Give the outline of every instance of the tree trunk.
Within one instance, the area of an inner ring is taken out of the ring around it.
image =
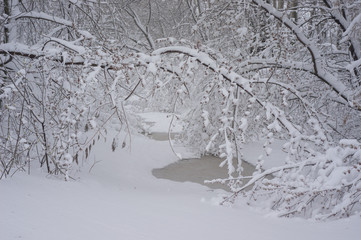
[[[298,0],[291,0],[290,3],[289,9],[290,8],[291,10],[290,17],[296,24],[297,22],[298,15],[297,12]]]

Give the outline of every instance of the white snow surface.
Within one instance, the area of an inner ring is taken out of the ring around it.
[[[217,204],[226,193],[222,190],[211,191],[206,187],[198,184],[173,182],[168,180],[156,179],[151,173],[151,169],[162,167],[177,160],[166,142],[155,141],[141,136],[133,136],[131,150],[124,148],[111,152],[111,137],[106,141],[98,141],[92,150],[92,154],[82,168],[72,176],[76,179],[66,182],[61,179],[47,176],[34,167],[30,176],[23,172],[18,172],[12,177],[0,181],[0,203],[2,207],[0,218],[0,239],[53,240],[75,239],[92,240],[104,240],[113,239],[138,240],[217,239],[247,239],[306,240],[318,239],[337,240],[342,239],[355,240],[360,238],[361,217],[357,216],[330,222],[317,222],[296,218],[278,218],[274,214],[252,209],[245,205],[221,206]],[[89,172],[89,170],[94,162],[97,162]]]
[[[258,158],[262,155],[263,164],[262,167],[264,169],[271,169],[269,168],[280,166],[285,164],[285,160],[287,153],[282,150],[282,146],[287,142],[283,140],[276,140],[265,148],[264,147],[265,141],[260,140],[254,142],[245,144],[241,152],[244,154],[244,160],[256,166]],[[269,154],[267,157],[267,152]]]
[[[149,133],[160,132],[164,132],[164,133],[168,132],[170,124],[172,123],[171,130],[171,132],[176,133],[181,131],[182,129],[182,123],[177,118],[174,114],[174,118],[172,113],[150,112],[145,112],[143,113],[136,114],[139,115],[143,120],[143,128]]]

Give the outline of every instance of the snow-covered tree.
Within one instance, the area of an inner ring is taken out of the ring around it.
[[[86,158],[95,142],[102,134],[106,123],[114,116],[125,123],[120,97],[124,98],[132,92],[130,88],[134,73],[129,73],[122,63],[119,45],[113,41],[104,38],[96,22],[98,14],[97,10],[98,4],[90,1],[26,1],[4,1],[2,7],[2,29],[4,33],[0,48],[1,63],[0,67],[1,85],[0,96],[1,118],[1,146],[0,151],[1,167],[0,178],[26,166],[30,169],[31,162],[38,161],[45,166],[48,173],[56,174],[60,172],[68,178],[71,166],[78,163],[82,158]]]
[[[345,216],[360,209],[360,160],[359,143],[361,134],[359,122],[360,110],[360,69],[358,51],[360,47],[359,26],[360,3],[353,1],[349,2],[329,1],[303,1],[296,4],[289,1],[281,1],[269,3],[265,1],[239,1],[220,5],[208,10],[210,15],[205,14],[199,23],[211,32],[209,42],[204,43],[219,50],[208,55],[224,69],[229,76],[222,74],[222,80],[227,79],[226,83],[217,88],[218,92],[213,91],[210,98],[207,93],[205,99],[211,103],[202,108],[194,122],[204,119],[208,130],[191,129],[199,133],[195,141],[210,141],[206,149],[221,156],[225,156],[229,171],[229,179],[218,180],[229,183],[235,192],[230,200],[250,186],[238,187],[245,177],[235,166],[240,166],[243,141],[249,141],[256,135],[264,139],[265,155],[270,153],[269,144],[275,138],[285,138],[290,140],[284,147],[288,154],[285,166],[254,175],[249,183],[255,183],[253,190],[247,194],[250,198],[250,203],[268,202],[270,207],[281,211],[283,215],[304,215],[321,218]],[[262,158],[259,158],[257,169],[262,169]],[[218,95],[223,95],[224,100],[220,102]],[[243,80],[237,85],[236,77]],[[270,180],[264,178],[271,175],[274,179]],[[238,158],[238,164],[234,163],[234,157]],[[211,128],[213,133],[205,135]],[[221,46],[217,46],[217,42],[222,42]],[[223,71],[217,70],[218,75]],[[208,67],[213,71],[214,67]]]
[[[0,27],[3,34],[0,44],[0,165],[1,178],[38,161],[51,173],[62,173],[68,178],[70,169],[82,158],[86,158],[96,140],[104,134],[106,124],[115,116],[123,126],[129,127],[124,105],[129,103],[139,107],[148,104],[161,110],[182,112],[187,125],[181,139],[185,145],[196,146],[199,154],[213,154],[225,159],[221,166],[228,168],[229,178],[213,180],[230,185],[234,193],[223,202],[235,202],[242,192],[252,204],[257,204],[277,210],[284,216],[299,215],[316,218],[343,217],[360,210],[361,186],[361,127],[359,122],[361,111],[361,42],[360,38],[361,2],[348,0],[276,1],[251,0],[223,1],[176,0],[168,1],[110,1],[62,0],[56,1],[6,0],[1,3]],[[263,157],[259,156],[255,174],[251,176],[242,176],[243,145],[256,139],[264,140],[264,155],[271,154],[270,144],[276,139],[285,139],[284,151],[288,153],[284,166],[262,171]]]

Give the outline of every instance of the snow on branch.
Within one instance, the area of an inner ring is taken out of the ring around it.
[[[37,58],[41,57],[45,55],[44,52],[41,51],[37,49],[34,49],[26,45],[18,43],[6,43],[4,44],[0,44],[0,54],[4,54],[3,55],[7,54],[14,55],[31,58]]]
[[[52,22],[66,26],[70,27],[74,27],[74,24],[71,22],[62,18],[56,17],[43,12],[39,12],[31,11],[32,12],[28,12],[20,14],[14,17],[15,20],[23,18],[27,18],[38,19],[44,20]]]
[[[81,55],[82,53],[83,55],[86,51],[86,49],[82,46],[76,45],[74,44],[84,39],[82,38],[78,39],[74,41],[66,41],[62,39],[51,37],[49,39],[44,45],[42,50],[43,50],[46,44],[50,42],[54,42],[59,44],[67,48],[68,49],[73,51]]]
[[[343,36],[346,36],[350,34],[353,29],[354,28],[358,25],[361,25],[361,13],[357,15],[351,22],[352,23],[346,24],[348,25],[347,28],[343,34]]]
[[[218,67],[217,63],[207,54],[191,48],[180,46],[169,46],[171,47],[166,47],[155,50],[152,54],[154,55],[158,55],[174,53],[178,53],[188,55],[195,58],[198,62],[205,66],[212,71],[221,75],[228,81],[236,84],[242,89],[266,110],[270,112],[282,125],[282,126],[286,128],[288,132],[292,135],[298,135],[301,133],[294,126],[286,117],[283,111],[270,103],[262,101],[255,96],[252,89],[250,85],[250,80],[243,77],[231,70],[224,67]]]
[[[320,220],[350,216],[361,209],[361,143],[355,140],[340,140],[339,146],[328,149],[326,153],[318,155],[295,164],[289,164],[282,166],[272,168],[254,176],[250,176],[250,181],[220,203],[235,202],[237,196],[248,188],[253,186],[253,190],[248,195],[249,199],[249,203],[254,205],[267,203],[273,210],[277,210],[280,216],[305,216]]]
[[[352,100],[352,93],[349,88],[345,85],[335,76],[324,69],[324,61],[321,55],[320,49],[316,46],[315,42],[311,40],[302,32],[301,28],[297,25],[282,12],[278,10],[271,5],[262,0],[252,0],[252,1],[277,19],[288,28],[289,28],[296,37],[300,43],[306,47],[312,57],[312,61],[314,74],[318,76],[322,81],[328,85],[345,101],[353,108],[361,110],[361,105]]]
[[[276,68],[291,69],[298,70],[314,74],[313,68],[310,64],[303,62],[291,61],[287,61],[279,59],[259,59],[251,58],[253,59],[245,60],[237,67],[240,68],[240,73],[244,73],[248,71],[261,70],[259,69],[268,68]]]
[[[357,59],[361,59],[361,49],[360,42],[350,36],[352,31],[356,28],[354,28],[358,23],[360,24],[361,17],[360,14],[358,15],[350,22],[342,15],[341,10],[334,6],[328,1],[324,1],[329,9],[332,16],[341,27],[344,32],[342,33],[343,39],[342,38],[341,42],[346,41],[346,39],[349,39],[352,47],[354,50],[354,54],[356,55]]]

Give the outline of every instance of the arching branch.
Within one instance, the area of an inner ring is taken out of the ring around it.
[[[181,46],[174,46],[172,47],[167,47],[159,49],[153,52],[153,55],[161,55],[175,53],[183,54],[195,58],[198,62],[212,71],[223,76],[228,82],[233,83],[242,89],[251,97],[255,99],[257,103],[265,109],[269,110],[278,122],[292,135],[296,135],[300,134],[296,127],[287,119],[283,111],[275,106],[268,102],[264,102],[255,96],[250,85],[250,80],[244,78],[238,74],[231,70],[223,67],[218,67],[216,62],[207,54],[194,49],[189,48]],[[145,56],[144,57],[146,61],[152,61]]]

